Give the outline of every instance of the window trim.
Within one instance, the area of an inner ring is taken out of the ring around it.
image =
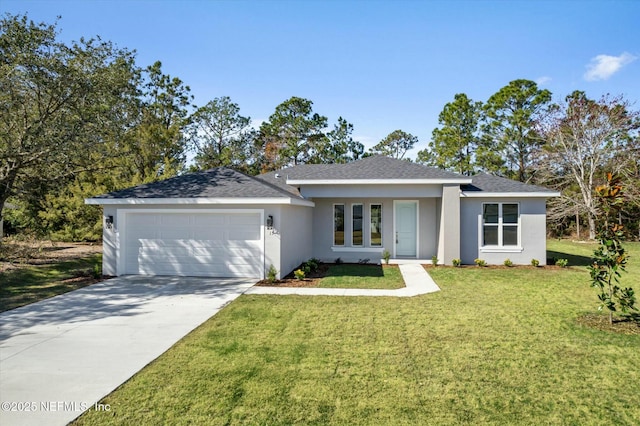
[[[381,202],[375,202],[369,204],[369,221],[368,219],[369,230],[368,234],[369,238],[369,247],[376,248],[380,248],[384,246],[383,241],[383,234],[384,233],[380,232],[380,244],[375,246],[372,242],[372,229],[371,225],[372,217],[372,206],[379,206],[380,210],[380,229],[382,229],[383,219],[383,206]]]
[[[364,225],[365,221],[365,212],[364,203],[351,203],[351,247],[364,247],[364,243],[365,229]],[[354,244],[354,230],[355,232],[354,222],[355,220],[354,209],[357,205],[361,207],[361,244]]]
[[[346,216],[345,205],[344,203],[333,203],[332,208],[333,212],[332,213],[332,237],[333,247],[345,247],[346,240],[345,235],[346,237],[346,224],[345,220]],[[342,206],[343,236],[343,244],[336,244],[336,206]]]
[[[522,252],[522,247],[521,232],[522,228],[521,219],[521,206],[520,202],[514,201],[488,201],[482,203],[481,212],[479,216],[478,241],[481,251],[486,252]],[[498,224],[485,224],[484,219],[484,215],[485,205],[498,205]],[[517,222],[512,224],[505,224],[503,218],[504,218],[503,207],[504,204],[511,205],[516,205],[518,210],[517,215]],[[484,230],[486,225],[494,227],[497,227],[498,235],[498,245],[484,245]],[[504,245],[503,231],[505,226],[517,226],[517,241],[515,245]]]

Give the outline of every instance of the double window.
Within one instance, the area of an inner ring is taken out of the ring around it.
[[[482,238],[483,246],[510,247],[518,246],[519,226],[519,205],[515,203],[485,203],[483,206],[483,221]]]
[[[351,241],[351,245],[355,247],[363,247],[365,243],[366,230],[365,229],[365,212],[364,205],[360,203],[355,203],[351,205]],[[382,204],[369,204],[369,240],[368,242],[371,247],[382,247]],[[345,227],[345,204],[333,204],[333,223],[334,227],[333,238],[333,246],[345,246],[346,242]]]

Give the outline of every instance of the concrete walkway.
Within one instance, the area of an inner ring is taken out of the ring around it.
[[[112,391],[254,284],[254,280],[164,277],[123,276],[0,314],[0,424],[4,426],[13,425],[65,425]]]
[[[336,296],[380,296],[403,297],[410,297],[439,291],[440,289],[421,264],[398,264],[405,283],[406,287],[393,290],[356,289],[319,288],[279,287],[255,286],[246,291],[245,294],[266,294],[289,295],[313,295]]]

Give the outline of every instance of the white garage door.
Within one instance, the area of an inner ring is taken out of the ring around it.
[[[173,275],[185,276],[230,277],[250,277],[261,278],[263,270],[263,245],[261,231],[261,214],[240,212],[212,213],[166,213],[130,212],[126,214],[123,241],[124,249],[122,254],[125,274]]]

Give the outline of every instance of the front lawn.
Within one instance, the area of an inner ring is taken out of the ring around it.
[[[586,312],[594,312],[597,302],[595,291],[588,285],[588,271],[582,266],[565,268],[435,268],[428,270],[443,291],[413,298],[262,296],[241,296],[101,402],[110,404],[111,412],[90,412],[82,416],[77,424],[266,424],[273,425],[306,424],[373,424],[378,425],[451,424],[510,424],[640,425],[640,336],[600,331],[583,325],[577,320]],[[626,283],[640,283],[640,244],[629,244],[632,257]],[[560,253],[573,252],[582,255],[582,246],[565,243],[553,249]]]
[[[98,254],[82,258],[57,262],[49,264],[22,266],[18,268],[0,272],[0,312],[16,308],[80,288],[97,282],[102,262],[102,254]]]
[[[337,264],[329,267],[325,277],[319,281],[318,287],[327,288],[346,288],[369,289],[397,289],[405,287],[404,281],[397,265],[385,265]]]

